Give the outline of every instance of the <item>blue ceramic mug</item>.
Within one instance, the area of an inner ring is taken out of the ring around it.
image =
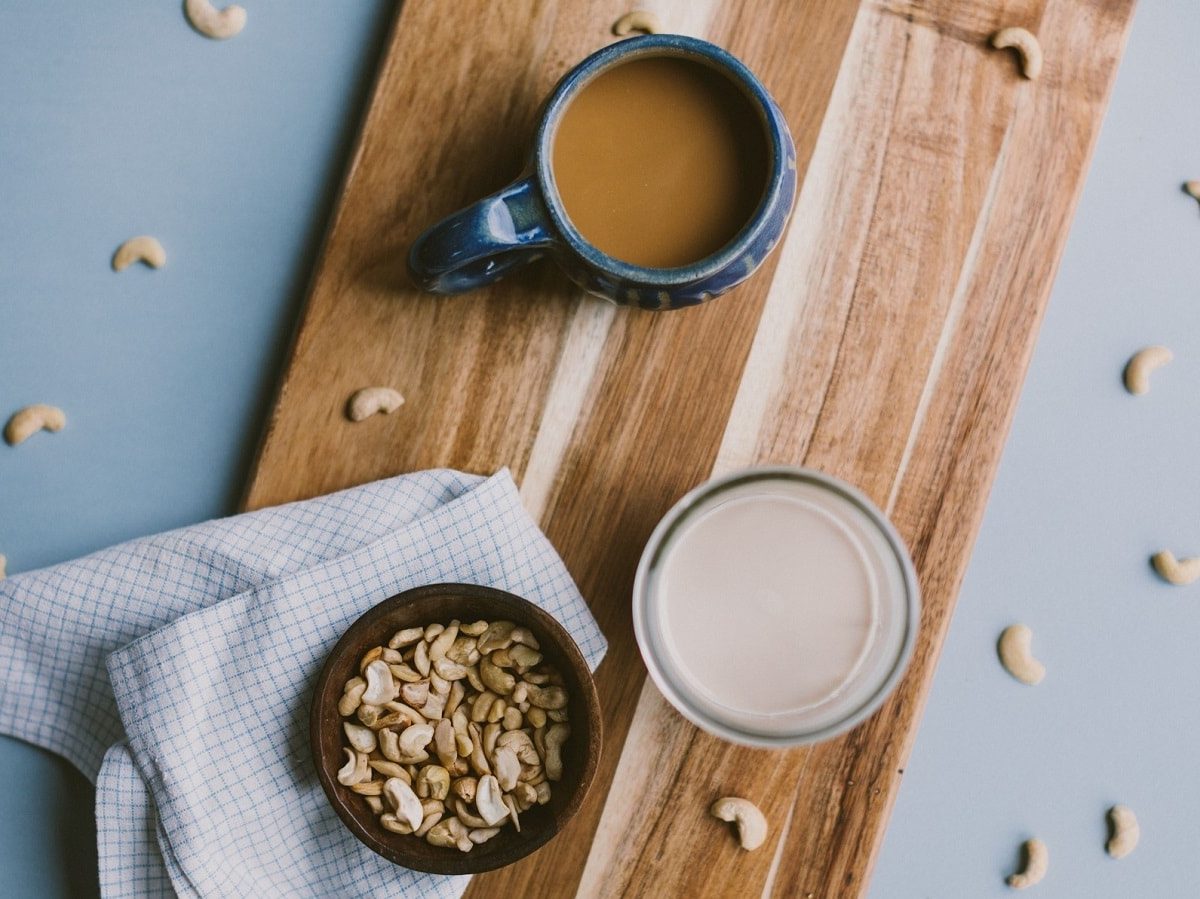
[[[409,253],[409,271],[418,286],[435,293],[452,294],[467,291],[495,281],[514,268],[545,255],[552,256],[569,277],[588,292],[618,303],[654,310],[671,309],[695,305],[721,295],[751,275],[778,242],[790,214],[796,187],[795,147],[781,112],[762,84],[738,59],[711,43],[680,35],[649,35],[613,43],[590,56],[560,79],[543,110],[528,174],[493,195],[455,213],[420,235]],[[589,243],[569,219],[556,187],[552,149],[556,129],[565,109],[588,82],[609,68],[637,57],[680,56],[713,67],[740,88],[761,118],[766,138],[767,171],[762,195],[750,219],[724,247],[695,262],[675,268],[648,268],[617,259]]]

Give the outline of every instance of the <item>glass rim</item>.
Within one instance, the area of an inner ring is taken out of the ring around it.
[[[730,742],[764,748],[783,748],[822,742],[846,732],[874,714],[892,692],[906,670],[913,653],[920,620],[920,592],[915,570],[905,543],[884,513],[862,492],[845,481],[814,469],[794,466],[765,466],[739,469],[701,483],[678,500],[656,525],[641,555],[635,577],[632,604],[635,638],[651,679],[675,709],[699,728]],[[904,634],[898,650],[885,675],[873,686],[868,696],[832,723],[813,729],[777,735],[735,726],[710,715],[680,690],[665,665],[652,634],[662,634],[657,616],[651,616],[651,576],[674,536],[683,526],[711,507],[711,500],[733,489],[759,481],[781,481],[814,485],[847,500],[880,532],[895,558],[905,587],[902,601]]]

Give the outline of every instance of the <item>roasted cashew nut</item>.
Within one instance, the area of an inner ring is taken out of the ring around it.
[[[366,727],[344,722],[343,728],[351,745],[356,751],[369,754],[376,748],[377,742],[375,732]]]
[[[348,788],[353,792],[362,796],[378,796],[382,793],[383,781],[375,780],[365,780]]]
[[[412,779],[408,771],[400,764],[392,761],[372,759],[367,762],[371,769],[389,778],[394,777],[400,778],[411,785]]]
[[[513,791],[517,785],[521,769],[521,764],[512,748],[497,748],[492,757],[493,768],[501,789],[505,792]]]
[[[340,783],[346,786],[352,786],[368,779],[370,770],[368,766],[369,755],[346,748],[347,762],[337,773],[337,778]]]
[[[137,236],[126,241],[119,246],[113,256],[111,264],[114,271],[121,272],[135,262],[142,262],[149,267],[156,269],[162,267],[166,262],[166,254],[164,248],[158,240],[149,236]]]
[[[515,784],[511,792],[517,802],[519,810],[523,812],[534,806],[537,802],[538,795],[536,789],[528,783],[520,782]]]
[[[388,643],[388,648],[397,649],[416,643],[419,640],[423,639],[423,629],[419,627],[413,627],[400,630],[395,633]]]
[[[477,786],[477,778],[469,776],[466,776],[456,779],[451,786],[451,792],[458,798],[467,803],[473,802],[475,797]]]
[[[1024,889],[1035,885],[1043,879],[1048,869],[1048,851],[1044,841],[1035,838],[1025,842],[1022,847],[1025,861],[1022,871],[1010,875],[1007,879],[1008,885],[1015,889]]]
[[[1147,393],[1150,387],[1150,374],[1157,369],[1167,364],[1173,360],[1173,354],[1168,348],[1161,346],[1150,346],[1140,350],[1131,357],[1124,370],[1123,377],[1124,383],[1128,392],[1134,395],[1141,395]]]
[[[488,655],[480,659],[479,668],[480,678],[490,691],[502,696],[510,694],[516,686],[516,681],[513,675],[496,665]]]
[[[450,848],[456,848],[464,852],[470,851],[474,844],[470,839],[467,827],[455,816],[441,821],[426,833],[426,840],[432,845]]]
[[[531,684],[527,688],[528,701],[533,705],[544,710],[560,710],[565,708],[567,704],[567,693],[562,687],[554,685],[546,687],[541,687]]]
[[[246,19],[246,10],[239,5],[230,5],[218,11],[209,0],[185,0],[184,8],[187,19],[195,30],[206,37],[222,40],[234,37],[243,29]]]
[[[1188,585],[1200,578],[1200,557],[1178,560],[1170,550],[1164,550],[1154,555],[1151,560],[1153,566],[1157,573],[1167,582],[1174,585]]]
[[[492,775],[486,775],[478,779],[475,803],[477,810],[488,826],[493,826],[509,815],[509,810],[504,802],[500,785],[496,777]]]
[[[1140,836],[1140,827],[1135,814],[1131,809],[1123,805],[1115,805],[1107,812],[1110,826],[1110,837],[1106,845],[1106,851],[1113,859],[1120,859],[1131,853],[1137,846]]]
[[[562,766],[561,747],[570,734],[570,726],[565,723],[555,723],[546,729],[544,738],[545,752],[544,762],[547,780],[555,781],[560,780],[562,773]]]
[[[1038,38],[1026,29],[1018,27],[1008,27],[995,32],[991,38],[991,45],[997,49],[1016,49],[1021,59],[1021,73],[1027,80],[1036,80],[1040,75],[1043,63],[1043,55]]]
[[[395,700],[399,692],[388,664],[380,659],[372,662],[366,667],[365,674],[367,687],[362,696],[362,702],[371,705],[381,706],[386,703]]]
[[[519,668],[530,668],[534,667],[542,661],[543,655],[525,644],[515,643],[508,651],[511,658]]]
[[[477,775],[483,776],[491,774],[491,768],[485,754],[482,735],[477,724],[473,722],[468,725],[470,738],[472,745],[472,750],[469,756],[471,765]]]
[[[445,627],[430,641],[429,656],[432,662],[445,658],[446,654],[457,638],[459,631],[459,623],[456,619],[449,626]]]
[[[22,408],[11,416],[4,430],[4,437],[7,443],[12,446],[18,445],[40,430],[51,432],[61,431],[66,425],[66,414],[58,407],[42,404],[36,404]]]
[[[412,706],[418,706],[423,705],[427,702],[429,695],[429,684],[424,681],[404,683],[400,690],[400,695],[404,702]]]
[[[438,821],[442,820],[446,813],[445,805],[432,799],[428,799],[428,801],[421,803],[421,808],[425,810],[425,820],[421,822],[421,826],[417,828],[413,831],[418,837],[422,837],[429,832]]]
[[[443,711],[443,717],[449,721],[452,715],[462,702],[465,697],[466,693],[465,687],[461,681],[455,681],[451,683],[451,686]]]
[[[487,821],[471,812],[466,802],[460,799],[455,799],[453,806],[456,815],[468,828],[481,828],[490,826]]]
[[[614,24],[612,30],[614,35],[625,37],[636,31],[646,34],[656,34],[662,30],[659,19],[653,12],[646,10],[633,10],[620,17]]]
[[[710,813],[719,820],[735,823],[742,849],[753,850],[761,846],[767,837],[768,829],[767,821],[758,807],[746,799],[738,797],[723,797],[714,802],[710,809]]]
[[[414,783],[414,788],[417,795],[423,799],[444,800],[449,793],[450,781],[450,775],[447,769],[439,765],[426,765],[420,769]]]
[[[501,620],[501,621],[492,622],[477,640],[477,647],[479,652],[486,655],[495,650],[507,648],[512,642],[512,633],[516,627],[514,622]]]
[[[501,749],[511,749],[515,754],[520,762],[529,765],[540,765],[541,759],[528,732],[517,729],[517,731],[508,731],[500,735],[497,740],[497,752]]]
[[[403,763],[419,763],[428,759],[428,755],[423,749],[433,740],[434,727],[426,723],[409,725],[399,736],[398,745]]]
[[[347,417],[354,422],[359,422],[376,414],[391,414],[404,404],[404,397],[397,391],[388,387],[368,387],[356,391],[349,399],[346,410]]]
[[[467,671],[467,667],[451,660],[448,658],[442,657],[432,662],[433,671],[440,677],[448,681],[456,681],[461,680],[466,677]]]
[[[382,793],[384,798],[394,809],[397,819],[408,826],[410,831],[414,831],[421,826],[424,819],[424,811],[420,800],[410,785],[400,778],[389,778],[383,785]]]
[[[340,715],[347,717],[354,714],[361,704],[363,694],[366,689],[366,681],[359,677],[355,677],[346,683],[343,694],[338,704],[338,710]]]
[[[1046,671],[1044,665],[1034,658],[1031,652],[1032,632],[1025,624],[1015,624],[1002,631],[998,644],[999,657],[1006,670],[1017,680],[1028,685],[1036,685],[1044,678]]]
[[[481,844],[495,836],[500,832],[500,827],[489,827],[487,828],[478,828],[470,830],[469,837],[472,843]]]
[[[451,720],[447,718],[442,718],[435,727],[434,734],[435,751],[442,765],[447,768],[453,765],[457,757],[455,734]]]
[[[379,732],[378,740],[379,748],[386,759],[395,763],[402,763],[402,757],[399,747],[399,736],[395,731],[388,729],[384,729]]]

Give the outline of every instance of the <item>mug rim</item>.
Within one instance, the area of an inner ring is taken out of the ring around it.
[[[668,286],[685,284],[712,276],[739,260],[768,225],[768,213],[784,182],[787,151],[780,133],[787,128],[770,94],[754,74],[736,57],[712,43],[685,35],[658,34],[631,37],[599,49],[566,73],[551,93],[538,126],[536,141],[536,173],[546,206],[555,228],[572,250],[591,265],[621,279],[637,283]],[[750,218],[728,243],[715,252],[685,266],[666,268],[645,267],[626,262],[603,252],[583,237],[567,215],[554,179],[552,145],[562,113],[576,94],[600,73],[636,55],[662,55],[693,56],[719,67],[723,73],[737,81],[761,115],[772,156],[762,197]]]
[[[656,525],[639,558],[632,595],[632,616],[636,641],[650,677],[668,702],[685,718],[703,730],[729,742],[752,747],[778,749],[826,742],[852,729],[876,713],[900,683],[913,656],[921,619],[921,591],[913,562],[902,537],[885,514],[862,491],[842,479],[808,467],[781,465],[743,467],[702,482],[679,499]],[[690,700],[664,666],[653,634],[659,630],[651,619],[650,586],[652,571],[675,529],[711,497],[743,484],[780,479],[812,484],[829,491],[857,507],[884,538],[896,560],[904,586],[904,634],[891,665],[866,698],[835,721],[816,729],[777,734],[737,727],[712,716]]]

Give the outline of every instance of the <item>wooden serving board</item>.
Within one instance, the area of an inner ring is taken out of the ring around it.
[[[744,0],[657,0],[649,3],[669,30],[709,38],[747,61],[778,99],[797,140],[801,189],[789,232],[759,273],[732,294],[706,306],[664,315],[617,308],[581,295],[547,262],[489,289],[452,299],[418,294],[405,281],[404,253],[421,228],[516,176],[527,152],[538,104],[564,70],[605,43],[628,0],[407,0],[398,17],[248,492],[247,509],[292,500],[407,471],[443,465],[485,473],[507,465],[576,579],[611,643],[597,680],[605,712],[606,744],[596,787],[569,829],[527,861],[475,879],[468,896],[848,896],[863,893],[901,776],[1004,441],[1132,14],[1133,0]],[[682,493],[717,472],[760,462],[814,466],[857,484],[889,513],[912,549],[925,597],[920,636],[907,678],[879,713],[845,737],[814,748],[774,753],[735,747],[704,735],[673,712],[646,679],[631,631],[630,592],[638,555],[655,522]],[[706,813],[711,799],[728,792],[753,798],[773,825],[766,847],[746,853]],[[1040,81],[1022,80],[1014,54],[988,49],[987,36],[1010,24],[1038,33],[1046,56]],[[394,385],[408,398],[400,413],[351,425],[342,416],[350,392],[374,384]]]

